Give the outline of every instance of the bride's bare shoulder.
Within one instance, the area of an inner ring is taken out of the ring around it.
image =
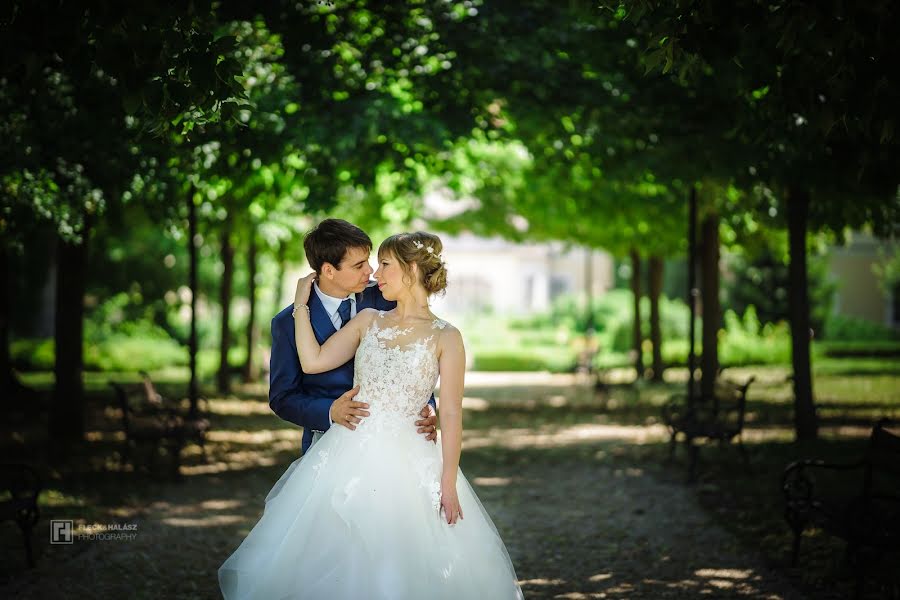
[[[440,343],[442,346],[459,344],[461,346],[463,342],[460,330],[447,321],[436,317],[432,323],[432,328],[438,331]]]
[[[367,329],[370,324],[383,312],[373,308],[364,308],[358,312],[356,318],[359,319],[361,325],[363,329]]]

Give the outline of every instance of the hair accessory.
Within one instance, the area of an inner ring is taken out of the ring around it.
[[[441,265],[444,266],[441,255],[434,252],[434,248],[430,245],[426,247],[423,243],[417,240],[413,240],[413,245],[418,249],[424,249],[430,254],[437,257],[441,261]]]

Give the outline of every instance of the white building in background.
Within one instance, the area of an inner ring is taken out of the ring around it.
[[[524,315],[547,310],[558,295],[569,293],[585,294],[589,279],[593,295],[599,296],[611,288],[614,280],[612,257],[606,253],[577,247],[568,247],[558,242],[517,244],[498,238],[483,238],[468,234],[454,236],[440,234],[444,244],[443,255],[449,274],[446,295],[432,300],[433,308],[441,314],[469,314],[481,312]]]
[[[584,295],[589,278],[593,295],[599,297],[612,288],[614,281],[614,259],[606,252],[570,246],[557,242],[519,244],[499,238],[483,238],[468,233],[454,236],[438,232],[444,245],[442,256],[448,268],[448,285],[445,295],[433,298],[431,304],[436,312],[449,318],[480,313],[526,315],[546,311],[557,296],[572,293]],[[299,269],[289,271],[282,285],[282,295],[287,305],[293,297],[297,279],[310,271],[305,261]],[[370,262],[373,268],[378,268],[375,252],[381,240],[374,240],[375,246]]]
[[[448,268],[448,285],[445,295],[433,298],[431,303],[435,311],[448,317],[485,313],[494,314],[527,315],[548,310],[554,299],[563,294],[586,294],[588,282],[595,298],[612,288],[614,281],[614,262],[612,256],[605,252],[559,242],[517,243],[498,237],[487,238],[468,233],[453,235],[434,230],[428,223],[431,219],[442,220],[476,207],[479,202],[475,199],[453,200],[438,191],[426,194],[422,216],[405,229],[433,231],[439,235],[443,243],[442,257]],[[293,298],[297,279],[310,271],[305,259],[298,270],[290,269],[282,283],[282,297],[289,300]],[[377,269],[377,249],[382,240],[375,238],[370,265]],[[526,226],[523,218],[517,225]]]
[[[555,242],[531,243],[514,243],[499,237],[486,238],[467,233],[454,236],[439,232],[444,247],[442,255],[448,270],[448,285],[446,295],[432,299],[433,308],[442,314],[453,315],[492,313],[523,315],[546,311],[556,297],[569,293],[586,294],[588,284],[593,294],[598,297],[611,288],[614,282],[613,258],[607,253]],[[427,220],[443,220],[477,207],[480,202],[474,198],[452,199],[450,194],[435,190],[425,196],[422,220],[411,228],[428,230]],[[528,225],[524,218],[514,217],[514,225],[523,231]]]
[[[847,245],[830,247],[827,254],[830,275],[837,284],[835,294],[833,310],[836,314],[863,319],[889,327],[900,328],[900,285],[895,285],[889,289],[884,289],[876,274],[875,265],[895,257],[900,250],[900,244],[876,238],[868,233],[860,232],[853,232],[848,235]]]

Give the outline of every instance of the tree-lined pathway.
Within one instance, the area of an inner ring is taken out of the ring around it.
[[[472,374],[467,385],[467,428],[462,465],[506,542],[527,598],[795,598],[790,586],[699,507],[693,492],[676,477],[666,478],[647,470],[640,448],[663,442],[664,431],[657,425],[610,424],[587,389],[569,376]],[[105,521],[138,523],[138,538],[129,542],[77,542],[72,546],[43,546],[37,569],[0,588],[0,596],[21,598],[110,597],[147,598],[218,598],[216,569],[259,517],[266,493],[298,451],[299,431],[277,420],[263,400],[211,400],[214,427],[210,464],[189,458],[184,485],[164,484],[109,510]],[[63,512],[76,519],[84,512],[71,506]],[[46,517],[66,518],[58,510]]]

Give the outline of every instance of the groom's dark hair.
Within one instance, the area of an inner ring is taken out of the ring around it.
[[[340,264],[349,248],[362,248],[368,251],[372,250],[372,242],[368,235],[360,228],[342,219],[330,218],[322,221],[306,234],[304,241],[304,248],[307,260],[311,268],[319,274],[325,262],[332,264],[336,268],[340,269]]]

